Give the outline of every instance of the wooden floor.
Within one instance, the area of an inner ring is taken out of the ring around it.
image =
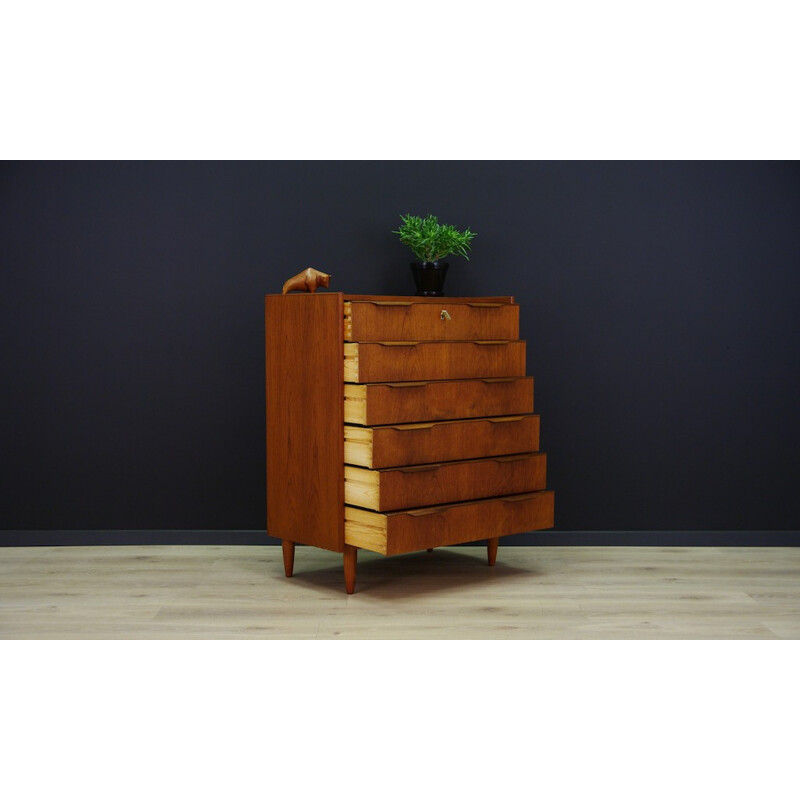
[[[387,558],[361,551],[355,595],[345,595],[340,555],[298,546],[293,579],[284,578],[280,547],[214,546],[62,547],[0,548],[0,637],[7,639],[169,638],[388,639],[757,639],[800,638],[800,548],[500,547],[496,567],[487,567],[485,547],[451,548]]]

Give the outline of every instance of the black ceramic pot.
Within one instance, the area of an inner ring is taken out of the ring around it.
[[[417,291],[416,296],[430,296],[432,297],[443,296],[443,287],[449,264],[446,262],[437,261],[433,262],[418,262],[411,262],[411,269],[413,273]]]

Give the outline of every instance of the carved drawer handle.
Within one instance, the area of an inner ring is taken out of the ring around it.
[[[363,301],[378,307],[409,307],[413,304],[411,302],[403,301]]]
[[[484,346],[504,346],[509,344],[511,340],[492,340],[490,341],[474,341],[473,344]]]
[[[506,383],[513,382],[519,380],[519,377],[503,377],[499,378],[491,378],[481,379],[481,381],[488,384],[497,383]]]
[[[501,307],[506,304],[498,303],[467,303],[468,307],[479,308],[497,308]]]
[[[416,388],[427,386],[429,382],[425,381],[419,381],[415,382],[389,383],[382,384],[393,389]]]
[[[499,457],[490,459],[498,463],[504,463],[520,461],[530,459],[533,454],[531,453],[522,453],[524,454],[506,456],[504,457]]]
[[[434,471],[438,471],[442,465],[439,464],[432,465],[422,465],[402,468],[397,471],[404,473],[412,473]]]
[[[397,431],[431,429],[437,423],[428,423],[426,424],[416,424],[404,426],[384,426]]]
[[[500,419],[487,418],[484,420],[492,424],[501,424],[514,422],[522,420],[524,418],[524,414],[519,416],[511,417]]]
[[[375,342],[372,344],[377,344],[383,347],[416,347],[420,342]]]
[[[503,502],[508,503],[514,503],[523,501],[531,499],[531,494],[525,494],[525,495],[506,497],[500,498]]]
[[[432,508],[424,508],[408,511],[404,513],[413,516],[421,516],[444,513],[439,508],[434,507]]]

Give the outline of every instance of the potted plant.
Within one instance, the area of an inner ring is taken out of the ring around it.
[[[451,254],[459,255],[469,260],[468,255],[470,244],[475,235],[469,228],[461,232],[451,225],[440,224],[436,216],[430,215],[424,218],[408,214],[401,217],[402,224],[398,230],[391,232],[399,235],[400,241],[409,246],[418,260],[410,264],[417,288],[416,296],[442,296],[444,282],[449,264],[441,260]]]

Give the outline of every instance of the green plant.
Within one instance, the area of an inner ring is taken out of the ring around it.
[[[470,249],[470,244],[475,235],[469,228],[462,232],[450,225],[440,224],[436,216],[430,215],[424,218],[408,214],[401,217],[402,224],[398,230],[391,232],[398,235],[402,243],[408,245],[419,260],[425,262],[433,262],[443,258],[453,253],[469,260],[468,253]]]

